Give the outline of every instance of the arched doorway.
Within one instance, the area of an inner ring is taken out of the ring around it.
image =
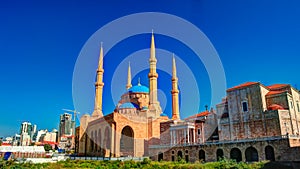
[[[158,157],[158,161],[164,160],[163,159],[163,153],[161,152],[159,152]]]
[[[217,156],[217,160],[223,159],[224,157],[224,153],[222,149],[217,149],[216,156]]]
[[[265,152],[266,160],[275,161],[275,159],[274,148],[271,146],[269,145],[265,147]]]
[[[134,134],[133,129],[129,126],[125,126],[122,130],[121,134],[120,147],[120,155],[123,156],[134,156]]]
[[[237,161],[235,162],[239,162],[242,161],[242,155],[241,151],[237,148],[233,148],[232,150],[231,148],[230,155],[230,159],[233,159]]]
[[[183,156],[182,151],[178,151],[177,154],[178,158],[182,159]]]
[[[248,147],[245,152],[246,161],[249,162],[258,161],[258,154],[257,150],[253,147]]]
[[[200,150],[199,153],[199,160],[205,161],[205,151],[204,150]]]

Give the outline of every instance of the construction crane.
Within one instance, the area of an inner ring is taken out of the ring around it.
[[[74,116],[74,120],[76,123],[76,115],[81,113],[79,112],[78,112],[75,110],[65,109],[61,109],[64,111],[69,112],[73,112]]]

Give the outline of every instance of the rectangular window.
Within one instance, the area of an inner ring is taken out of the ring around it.
[[[291,109],[293,109],[293,103],[294,102],[290,101]]]
[[[244,112],[248,112],[248,105],[246,101],[242,102],[243,113]]]
[[[299,102],[298,104],[297,102],[297,109],[299,113],[300,111]]]

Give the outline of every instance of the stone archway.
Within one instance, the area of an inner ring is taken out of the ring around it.
[[[200,151],[199,149],[199,160],[205,161],[205,151],[201,149]]]
[[[257,150],[253,147],[248,147],[245,152],[246,161],[249,162],[258,161],[258,154]]]
[[[230,159],[233,159],[237,161],[235,162],[239,162],[242,161],[242,154],[240,150],[241,149],[236,148],[232,148],[234,149],[231,149],[230,154]]]
[[[121,134],[120,145],[120,156],[134,156],[134,134],[133,129],[129,126],[125,126],[122,130]]]
[[[271,146],[269,145],[265,147],[265,156],[266,160],[275,161],[275,157],[274,148]]]
[[[163,153],[161,152],[159,152],[158,157],[158,161],[162,161],[163,159]]]
[[[222,149],[217,149],[216,156],[218,161],[219,160],[224,158],[224,153]]]
[[[103,153],[102,151],[104,157],[110,157],[111,155],[111,138],[110,134],[109,127],[106,127],[104,133],[103,149]]]
[[[177,154],[178,158],[182,159],[183,155],[182,151],[178,151]]]

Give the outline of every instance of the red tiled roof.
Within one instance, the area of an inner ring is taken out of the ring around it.
[[[276,84],[272,85],[266,87],[269,88],[271,90],[277,90],[281,88],[287,87],[289,85],[287,84]]]
[[[273,105],[268,106],[268,110],[284,110],[284,109],[281,105],[275,104],[271,104]]]
[[[206,116],[211,113],[207,111],[203,111],[205,112],[201,112],[195,115],[191,116],[185,119],[191,119],[199,117]]]
[[[48,141],[44,141],[40,144],[48,144],[53,145],[57,145],[59,143]]]
[[[259,82],[247,82],[242,84],[241,84],[237,86],[227,89],[227,93],[228,91],[232,91],[238,89],[239,89],[250,86],[255,84],[259,84]]]
[[[279,94],[287,92],[285,91],[271,91],[267,93],[266,96]]]
[[[11,144],[3,142],[1,145],[2,146],[11,146]]]

